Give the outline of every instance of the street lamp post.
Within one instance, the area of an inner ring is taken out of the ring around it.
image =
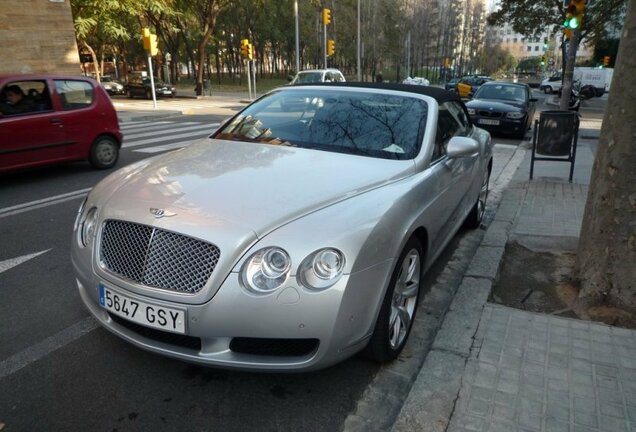
[[[164,75],[166,79],[167,84],[171,84],[170,73],[170,64],[172,59],[171,58],[171,54],[166,52],[165,57],[165,70]]]
[[[357,5],[357,80],[362,82],[361,67],[361,28],[360,30],[361,22],[361,15],[360,0],[358,0]]]
[[[296,59],[296,72],[297,74],[300,70],[300,60],[299,55],[300,57],[299,46],[299,27],[298,0],[295,0],[294,3],[295,30],[295,37]]]

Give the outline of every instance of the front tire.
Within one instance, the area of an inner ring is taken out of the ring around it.
[[[489,191],[489,185],[490,169],[487,168],[483,177],[479,195],[473,207],[467,217],[464,223],[464,226],[469,229],[476,229],[480,227],[485,213],[486,204]]]
[[[94,142],[91,147],[89,158],[89,162],[94,168],[102,170],[112,168],[117,162],[119,155],[119,144],[112,138],[108,136],[99,136]]]
[[[412,237],[405,246],[397,262],[397,266],[394,270],[378,316],[373,334],[368,345],[365,349],[364,355],[372,360],[383,363],[396,359],[406,343],[414,321],[419,301],[419,295],[424,266],[424,251],[421,243],[416,237]]]

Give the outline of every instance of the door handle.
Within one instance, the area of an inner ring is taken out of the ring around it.
[[[62,123],[62,121],[58,118],[53,118],[49,121],[53,124],[56,125],[61,125]]]

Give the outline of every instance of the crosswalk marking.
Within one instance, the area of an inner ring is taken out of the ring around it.
[[[140,124],[130,127],[124,129],[124,140],[121,148],[134,148],[134,152],[147,153],[151,154],[174,149],[184,147],[197,140],[209,136],[219,125],[219,123],[193,122],[180,122],[167,120]]]
[[[135,124],[131,125],[125,124],[120,127],[124,132],[143,129],[147,129],[150,126],[154,128],[158,126],[161,127],[167,127],[174,126],[176,122],[170,121],[157,121],[149,123],[147,122],[140,124]],[[195,122],[189,122],[191,124]],[[182,122],[178,124],[183,124]]]
[[[124,132],[124,141],[130,140],[143,137],[154,136],[158,134],[171,133],[174,131],[182,132],[196,130],[208,130],[212,129],[209,124],[194,123],[190,123],[184,127],[180,127],[176,130],[173,125],[166,125],[162,128],[157,128],[150,131],[146,129],[132,131],[135,133],[130,133]]]

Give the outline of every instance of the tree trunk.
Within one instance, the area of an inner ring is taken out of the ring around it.
[[[91,55],[94,73],[95,73],[95,79],[99,82],[101,81],[98,64],[97,57],[97,56],[93,48],[85,41],[83,41],[84,46],[88,49]]]
[[[576,52],[578,48],[580,37],[580,31],[575,30],[570,40],[566,58],[563,80],[563,85],[561,90],[560,109],[563,110],[567,110],[569,106],[570,94],[573,87],[573,75],[576,58]]]
[[[636,13],[636,0],[630,0],[616,63],[613,80],[605,114],[585,210],[576,260],[575,275],[580,283],[579,301],[585,304],[603,304],[636,308],[636,119],[633,90],[636,86]]]

